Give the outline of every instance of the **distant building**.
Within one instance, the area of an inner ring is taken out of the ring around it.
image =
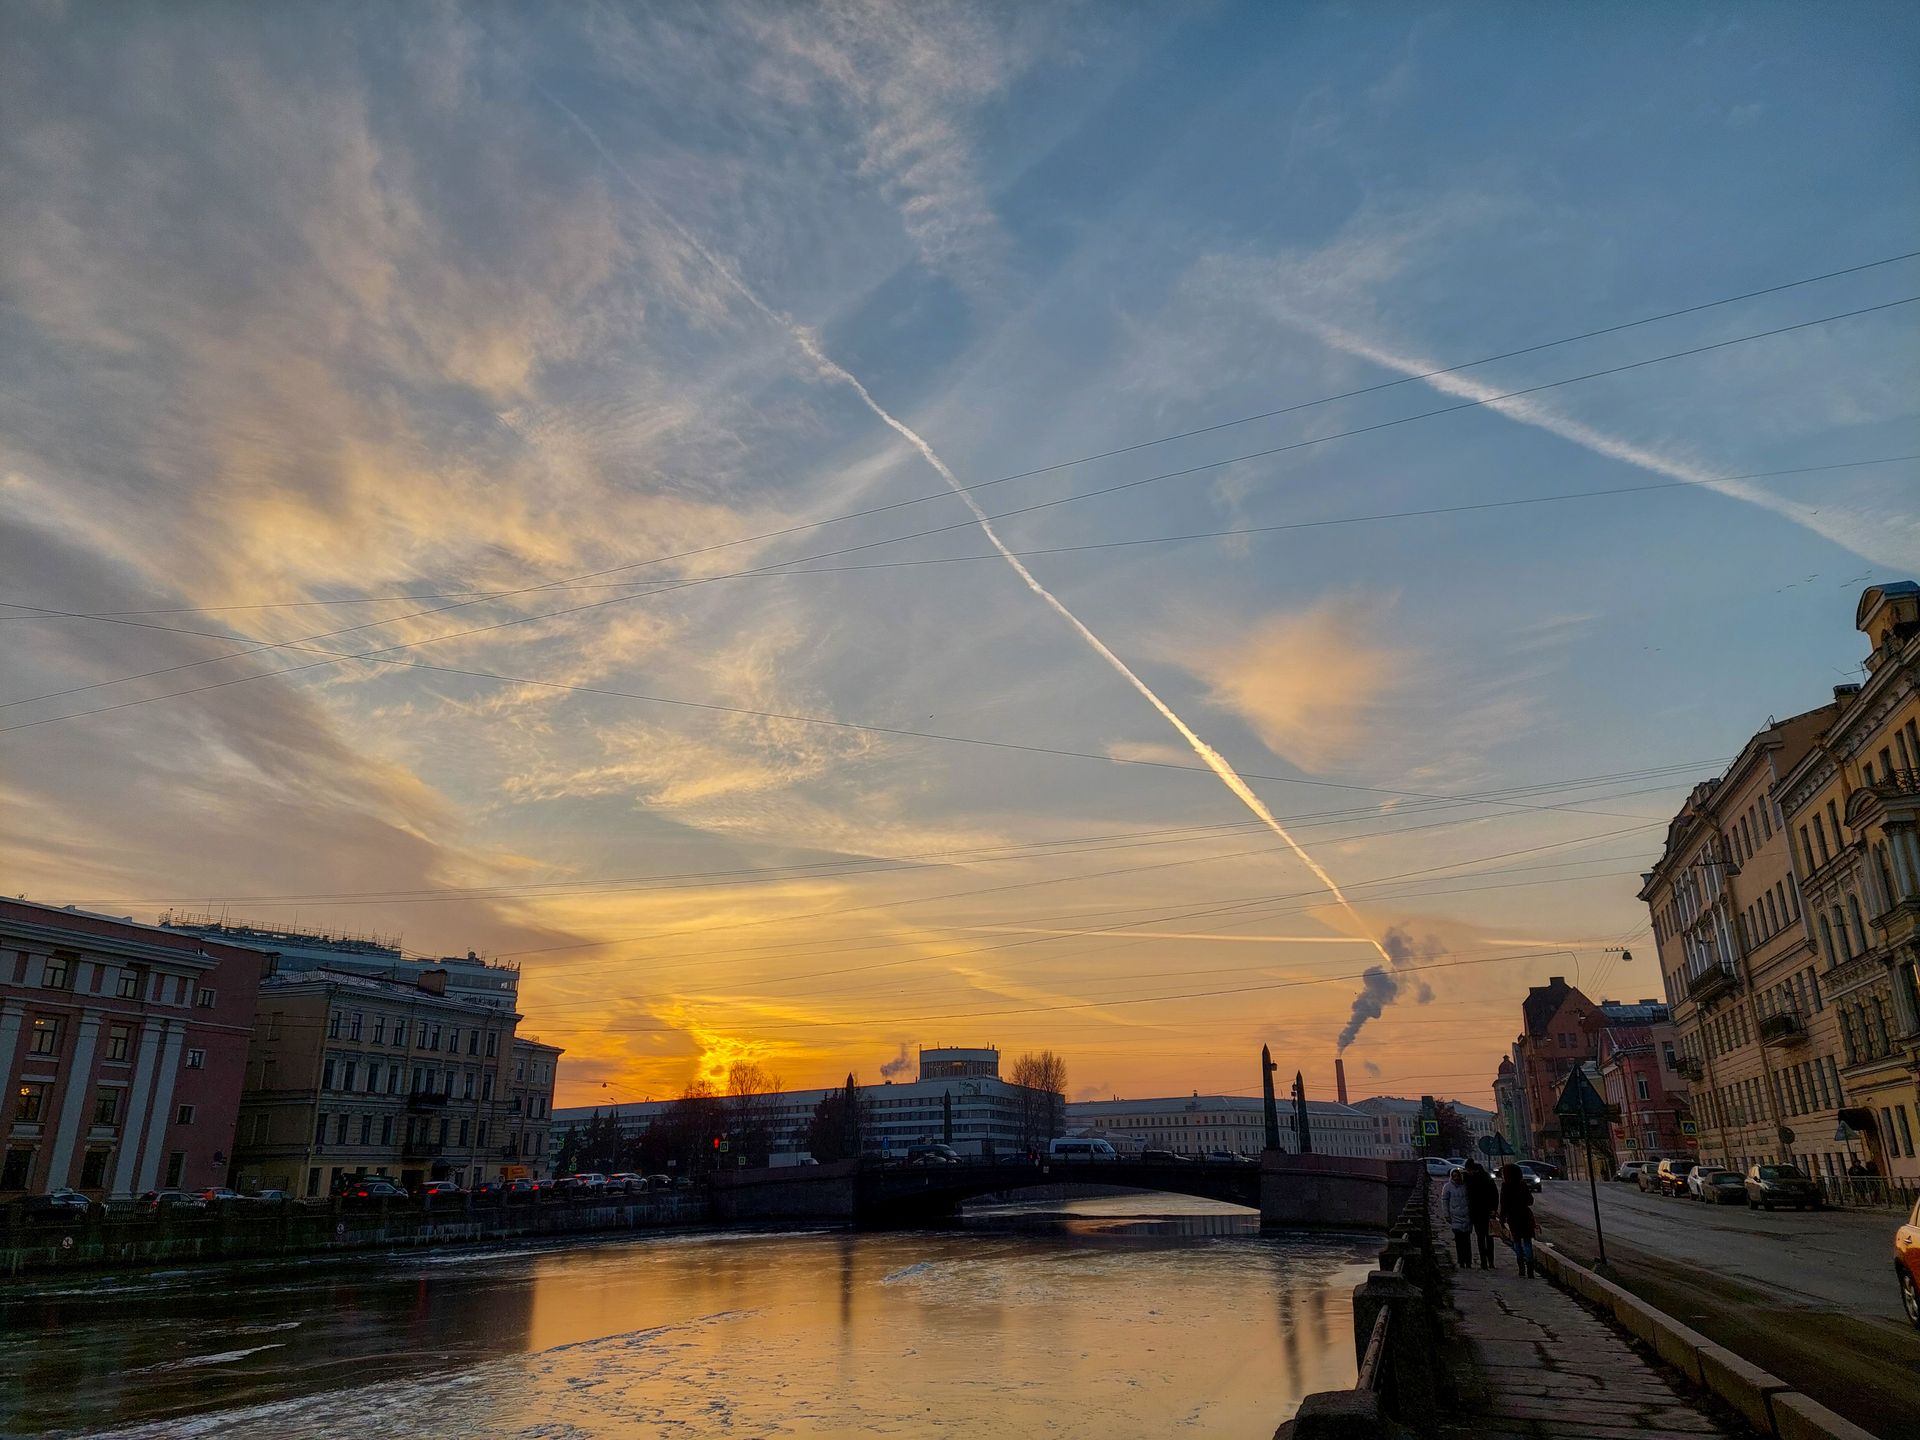
[[[1066,1106],[1067,1132],[1095,1134],[1118,1141],[1122,1150],[1155,1149],[1196,1157],[1217,1151],[1256,1156],[1265,1149],[1264,1100],[1259,1097],[1194,1094],[1190,1096],[1077,1102]],[[1316,1153],[1360,1157],[1374,1156],[1374,1128],[1371,1118],[1356,1107],[1311,1100],[1307,1102],[1311,1145]],[[1281,1149],[1290,1153],[1297,1148],[1292,1100],[1282,1100],[1279,1105]]]
[[[856,1087],[864,1109],[863,1148],[883,1154],[901,1153],[914,1143],[943,1140],[950,1096],[954,1148],[964,1155],[1018,1154],[1026,1148],[1026,1119],[1036,1094],[998,1078],[998,1051],[990,1049],[928,1049],[920,1051],[920,1078],[910,1082],[887,1082]],[[807,1148],[809,1128],[815,1112],[825,1097],[843,1092],[839,1087],[778,1092],[765,1098],[763,1111],[770,1129],[770,1164],[794,1164],[812,1158]],[[596,1116],[613,1116],[629,1136],[638,1136],[668,1111],[675,1101],[659,1100],[563,1109],[553,1113],[548,1141],[549,1152],[557,1151],[568,1131],[582,1129]],[[1053,1136],[1064,1132],[1059,1097],[1037,1097],[1043,1112],[1037,1128]]]
[[[324,1196],[346,1177],[381,1174],[409,1188],[431,1178],[469,1184],[499,1176],[512,1157],[511,1071],[517,1015],[488,1002],[454,997],[439,969],[418,966],[412,983],[319,968],[276,974],[262,982],[235,1147],[237,1176],[243,1185],[280,1188],[301,1196]]]
[[[5,1065],[9,1115],[0,1172],[0,1200],[65,1186],[105,1199],[163,1187],[204,1187],[227,1183],[256,993],[272,960],[256,949],[74,910],[0,900],[0,1064]]]
[[[1354,1102],[1354,1109],[1369,1117],[1373,1127],[1374,1156],[1390,1159],[1415,1159],[1434,1153],[1430,1147],[1414,1144],[1424,1112],[1423,1100],[1398,1097],[1372,1097]],[[1453,1108],[1466,1128],[1470,1155],[1479,1155],[1478,1140],[1495,1132],[1495,1116],[1491,1111],[1456,1100],[1441,1100]]]
[[[1526,1132],[1521,1116],[1517,1071],[1511,1057],[1502,1057],[1492,1087],[1495,1104],[1496,1123],[1499,1131],[1516,1156],[1528,1153],[1523,1147]]]
[[[1621,1118],[1610,1122],[1611,1154],[1618,1160],[1692,1156],[1692,1149],[1682,1124],[1693,1117],[1687,1091],[1677,1065],[1675,1033],[1664,1006],[1652,1007],[1659,1016],[1646,1021],[1631,1013],[1634,1007],[1602,1007],[1605,1022],[1599,1031],[1597,1049],[1598,1090],[1609,1105],[1618,1108]],[[1616,1020],[1607,1013],[1613,1009],[1630,1012]]]
[[[1525,1135],[1516,1147],[1523,1156],[1567,1163],[1554,1106],[1570,1072],[1594,1056],[1595,1044],[1590,1022],[1596,1006],[1578,989],[1556,975],[1544,986],[1531,987],[1523,1003],[1523,1028],[1514,1045],[1515,1097]]]

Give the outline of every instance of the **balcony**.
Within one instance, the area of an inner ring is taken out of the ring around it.
[[[1732,969],[1726,965],[1714,964],[1687,979],[1687,999],[1697,1005],[1703,1005],[1732,994],[1738,989],[1738,981]]]
[[[415,1111],[443,1108],[450,1100],[450,1093],[442,1091],[420,1091],[411,1093],[407,1098],[407,1109]]]
[[[402,1160],[437,1159],[443,1154],[444,1147],[437,1141],[420,1140],[416,1141],[409,1140],[402,1144]]]
[[[1790,1045],[1804,1043],[1808,1038],[1806,1025],[1802,1017],[1795,1011],[1781,1011],[1761,1017],[1758,1026],[1759,1037],[1764,1044]]]

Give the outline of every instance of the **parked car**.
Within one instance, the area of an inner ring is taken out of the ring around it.
[[[570,1188],[576,1193],[583,1193],[598,1196],[606,1191],[608,1184],[606,1175],[599,1172],[578,1172],[572,1178],[575,1184]]]
[[[1695,1166],[1694,1160],[1664,1159],[1659,1162],[1656,1172],[1656,1183],[1659,1193],[1666,1196],[1685,1194],[1687,1176]]]
[[[195,1193],[209,1208],[226,1209],[240,1202],[245,1198],[237,1191],[227,1187],[212,1187]]]
[[[1639,1177],[1655,1163],[1643,1160],[1630,1160],[1619,1165],[1613,1179],[1622,1182],[1637,1182]]]
[[[283,1208],[291,1203],[294,1197],[285,1189],[269,1188],[243,1194],[239,1200],[245,1206],[263,1209]]]
[[[343,1203],[358,1205],[369,1205],[384,1201],[404,1201],[408,1199],[407,1192],[399,1185],[389,1180],[368,1178],[344,1187],[339,1193]]]
[[[621,1172],[607,1176],[608,1189],[628,1193],[638,1192],[646,1188],[645,1178],[637,1173]]]
[[[1920,1201],[1917,1201],[1906,1222],[1896,1232],[1894,1243],[1895,1268],[1904,1310],[1908,1319],[1916,1328],[1920,1328]]]
[[[456,1199],[465,1193],[460,1185],[450,1180],[433,1180],[422,1183],[414,1192],[416,1197],[423,1200],[451,1200]]]
[[[1744,1178],[1739,1172],[1728,1170],[1715,1170],[1708,1176],[1699,1193],[1699,1198],[1708,1204],[1743,1203],[1746,1198]]]
[[[167,1189],[145,1192],[136,1203],[137,1211],[152,1216],[168,1213],[206,1210],[206,1203],[199,1195],[176,1189]]]
[[[1455,1166],[1450,1160],[1440,1157],[1428,1157],[1425,1161],[1426,1171],[1429,1177],[1445,1179],[1449,1178]]]
[[[1686,1193],[1693,1199],[1703,1199],[1703,1191],[1713,1175],[1724,1173],[1722,1167],[1704,1164],[1696,1164],[1686,1177]]]
[[[646,1177],[648,1188],[655,1191],[666,1190],[672,1188],[674,1183],[672,1177],[668,1175],[655,1173]]]
[[[504,1197],[507,1181],[497,1178],[482,1181],[472,1186],[470,1192],[477,1201],[497,1203]]]
[[[1184,1158],[1174,1152],[1162,1149],[1145,1149],[1140,1152],[1138,1159],[1148,1163],[1180,1163]]]
[[[1103,1138],[1087,1137],[1057,1137],[1049,1142],[1047,1154],[1049,1159],[1055,1161],[1108,1161],[1117,1160],[1118,1156],[1110,1142]]]
[[[1524,1182],[1532,1192],[1539,1193],[1543,1187],[1543,1177],[1528,1164],[1523,1163],[1516,1166]]]
[[[63,1187],[42,1194],[27,1197],[20,1202],[21,1213],[29,1219],[84,1220],[102,1209],[98,1203],[79,1191]]]
[[[1795,1209],[1822,1208],[1823,1198],[1819,1186],[1791,1164],[1763,1164],[1750,1167],[1745,1180],[1745,1189],[1749,1209],[1771,1210],[1777,1205],[1792,1205]]]
[[[906,1155],[906,1163],[915,1166],[939,1166],[960,1164],[961,1158],[957,1151],[950,1145],[940,1142],[931,1142],[909,1146]]]
[[[1236,1163],[1240,1158],[1231,1152],[1223,1150],[1211,1150],[1205,1156],[1205,1162],[1210,1163]]]

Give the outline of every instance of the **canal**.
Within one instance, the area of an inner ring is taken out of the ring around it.
[[[1265,1440],[1305,1393],[1353,1383],[1349,1290],[1367,1271],[1377,1240],[1260,1235],[1252,1213],[1201,1199],[1139,1194],[971,1210],[957,1231],[688,1232],[549,1245],[413,1252],[342,1260],[50,1280],[0,1293],[0,1433],[144,1437],[487,1436],[547,1440],[678,1435],[1163,1437],[1172,1433]]]

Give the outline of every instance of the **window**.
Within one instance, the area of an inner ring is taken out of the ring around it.
[[[497,1057],[497,1050],[498,1032],[489,1031],[486,1038],[486,1053],[489,1058]]]
[[[195,1118],[195,1106],[191,1104],[182,1104],[177,1107],[175,1123],[179,1125],[188,1125],[193,1123]]]
[[[339,1038],[341,1034],[343,1019],[342,1013],[337,1011],[330,1011],[328,1018],[327,1034],[329,1038]]]
[[[120,972],[117,982],[117,997],[124,999],[138,999],[144,989],[145,972],[138,968],[130,968]]]
[[[15,1118],[20,1122],[33,1123],[41,1121],[47,1110],[49,1086],[42,1082],[26,1082],[19,1086],[16,1096]]]
[[[29,1054],[36,1056],[53,1056],[58,1053],[60,1028],[59,1019],[48,1017],[35,1017],[30,1028]]]
[[[0,1167],[0,1189],[9,1190],[26,1189],[34,1151],[25,1147],[10,1147],[6,1152],[4,1162]]]
[[[344,1063],[341,1089],[351,1093],[355,1088],[357,1063],[351,1059]]]
[[[348,1039],[359,1040],[362,1035],[364,1012],[351,1012],[348,1025]]]
[[[53,955],[47,959],[44,966],[41,984],[43,988],[62,990],[69,988],[71,982],[72,968],[71,958],[63,955]]]
[[[437,1051],[440,1047],[441,1027],[437,1024],[433,1025],[429,1031],[423,1024],[423,1031],[422,1044],[424,1048]]]
[[[323,1060],[321,1087],[324,1090],[333,1090],[335,1086],[335,1072],[336,1062],[332,1057],[328,1057]]]
[[[492,1101],[494,1092],[494,1075],[489,1071],[482,1078],[482,1088],[481,1099],[488,1101]]]
[[[393,1043],[398,1047],[404,1047],[408,1044],[409,1034],[409,1025],[406,1019],[396,1019],[394,1026],[394,1036]]]
[[[459,1123],[459,1137],[458,1144],[462,1147],[466,1147],[469,1143],[469,1121],[463,1118]]]
[[[372,1034],[372,1041],[376,1044],[383,1044],[385,1040],[386,1020],[385,1016],[375,1015]]]
[[[364,1113],[361,1117],[359,1137],[359,1143],[364,1146],[371,1143],[372,1123],[373,1116]]]
[[[464,1075],[464,1083],[463,1098],[470,1100],[474,1098],[475,1094],[476,1077],[471,1071]]]
[[[1635,1076],[1637,1098],[1643,1101],[1650,1100],[1650,1088],[1646,1076]]]
[[[196,1004],[198,1008],[214,1009],[216,1002],[216,992],[211,988],[202,987],[198,989],[196,997]]]
[[[487,1142],[488,1122],[484,1119],[477,1122],[476,1143],[479,1147],[485,1148]],[[1902,1115],[1904,1120],[1904,1109]]]
[[[473,1057],[479,1054],[480,1033],[476,1031],[470,1031],[468,1037],[468,1054]]]
[[[96,1092],[96,1102],[92,1123],[97,1126],[114,1126],[118,1120],[120,1093],[119,1089],[102,1089]]]
[[[206,1053],[204,1049],[191,1048],[186,1051],[186,1069],[201,1069],[205,1068]]]
[[[1859,905],[1855,894],[1849,893],[1846,898],[1849,916],[1854,930],[1856,946],[1864,954],[1868,948]]]
[[[1912,1130],[1910,1127],[1907,1106],[1903,1104],[1896,1107],[1895,1113],[1900,1133],[1907,1156],[1911,1157],[1915,1155],[1915,1144]]]
[[[106,1044],[106,1061],[124,1062],[129,1059],[134,1031],[132,1025],[114,1024],[109,1026]]]
[[[447,1052],[453,1054],[457,1054],[459,1050],[460,1032],[457,1027],[449,1027],[447,1038]]]
[[[182,1183],[184,1174],[185,1152],[171,1152],[169,1156],[164,1183],[165,1188],[178,1188]]]
[[[343,1146],[347,1140],[347,1135],[350,1116],[344,1112],[335,1116],[335,1123],[334,1144]]]
[[[87,1151],[83,1160],[80,1184],[83,1189],[104,1189],[107,1166],[110,1151],[104,1148],[92,1148]]]
[[[1838,958],[1835,950],[1831,928],[1825,916],[1819,918],[1819,926],[1822,948],[1826,956],[1830,968],[1838,964]]]
[[[324,1111],[317,1115],[315,1134],[315,1146],[321,1146],[325,1144],[329,1117]]]
[[[394,1125],[394,1116],[388,1115],[382,1117],[381,1126],[381,1142],[382,1146],[392,1144]]]

